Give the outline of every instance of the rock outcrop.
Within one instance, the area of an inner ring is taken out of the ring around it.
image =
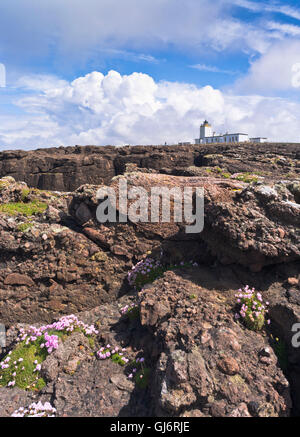
[[[279,368],[276,355],[269,346],[266,338],[245,328],[234,320],[231,303],[234,295],[230,290],[223,292],[205,289],[195,283],[199,274],[195,276],[186,274],[186,279],[170,272],[140,294],[141,304],[141,323],[151,329],[155,337],[155,343],[161,352],[158,357],[153,384],[153,397],[157,399],[156,414],[165,415],[230,417],[271,416],[288,416],[291,405],[288,382]]]
[[[0,319],[2,323],[50,321],[56,316],[90,309],[102,303],[116,299],[122,288],[127,272],[131,265],[122,257],[104,251],[90,239],[85,237],[78,226],[68,218],[68,205],[71,195],[29,189],[26,185],[5,179],[0,180],[3,184],[0,194],[2,201],[0,209]]]
[[[300,256],[300,208],[294,188],[296,183],[285,181],[269,185],[258,183],[249,185],[243,182],[209,177],[184,177],[135,172],[113,180],[109,186],[119,199],[119,183],[122,178],[128,185],[128,190],[134,187],[142,187],[147,193],[150,201],[150,192],[153,187],[178,188],[182,191],[187,187],[200,188],[204,189],[204,228],[202,232],[187,234],[183,221],[167,223],[128,222],[128,223],[99,224],[96,217],[96,210],[99,203],[96,194],[99,186],[83,186],[77,190],[70,206],[70,213],[83,227],[83,232],[103,248],[131,259],[159,247],[175,262],[182,261],[189,253],[190,258],[203,262],[205,258],[216,258],[223,264],[238,263],[248,267],[253,271],[260,271],[264,266],[297,260]],[[147,216],[150,221],[151,206],[149,201]],[[117,203],[118,213],[125,214]],[[171,210],[175,208],[171,198]],[[176,255],[180,246],[180,255]]]
[[[170,146],[129,146],[116,148],[111,146],[102,147],[90,146],[65,147],[41,149],[26,152],[21,150],[0,152],[0,177],[7,176],[12,176],[18,181],[24,181],[32,187],[48,190],[73,191],[83,184],[95,184],[108,183],[112,177],[124,173],[127,164],[136,164],[138,168],[152,169],[158,172],[183,175],[192,175],[200,169],[201,175],[206,175],[213,170],[218,174],[224,173],[228,177],[234,174],[255,171],[257,176],[273,180],[284,175],[284,179],[294,179],[299,171],[300,148],[298,144],[248,144]]]

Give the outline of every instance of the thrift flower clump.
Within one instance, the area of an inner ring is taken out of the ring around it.
[[[186,262],[182,262],[178,264],[164,266],[160,260],[155,260],[151,258],[146,258],[146,259],[139,261],[132,269],[128,274],[127,278],[130,285],[134,287],[138,291],[142,289],[145,284],[151,283],[155,280],[163,275],[165,271],[172,270],[182,267],[196,267],[199,265],[197,263],[192,261]]]
[[[270,324],[270,320],[268,318],[266,321],[266,315],[268,312],[267,308],[269,304],[268,302],[264,303],[262,297],[262,296],[259,292],[255,292],[254,288],[250,289],[247,284],[243,289],[238,290],[238,292],[235,296],[239,305],[239,312],[235,314],[235,319],[241,319],[249,329],[257,331],[262,329],[265,323]]]
[[[138,387],[141,388],[145,388],[148,386],[150,373],[150,369],[146,367],[145,367],[144,363],[145,361],[144,357],[139,357],[141,358],[136,358],[130,365],[131,369],[129,375],[128,374],[128,379],[134,380]]]
[[[164,273],[165,269],[159,260],[155,260],[151,258],[147,258],[144,260],[142,260],[136,264],[128,274],[128,280],[129,284],[133,286],[134,288],[138,290],[142,289],[145,284],[152,282],[159,277]]]
[[[128,316],[130,320],[134,320],[138,318],[139,318],[140,311],[139,306],[137,303],[132,303],[129,305],[127,305],[119,310],[122,316]]]
[[[105,347],[101,347],[99,351],[96,352],[97,357],[101,360],[111,359],[114,362],[122,366],[123,366],[129,362],[129,359],[124,356],[124,353],[127,349],[123,348],[122,349],[117,346],[113,347],[109,344]]]
[[[99,333],[93,325],[89,326],[78,320],[75,315],[61,317],[57,322],[39,327],[31,326],[25,329],[20,329],[17,340],[18,344],[14,350],[9,352],[8,354],[0,364],[0,386],[12,387],[17,386],[23,389],[35,390],[39,390],[45,386],[45,381],[40,377],[40,373],[43,361],[47,358],[47,356],[57,349],[59,345],[59,339],[63,340],[67,336],[76,331],[82,332],[88,336]]]
[[[55,417],[56,411],[56,409],[48,402],[44,403],[43,405],[41,401],[37,403],[33,403],[26,408],[21,407],[12,414],[11,417]]]

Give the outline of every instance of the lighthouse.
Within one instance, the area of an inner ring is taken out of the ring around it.
[[[200,130],[200,140],[203,140],[207,137],[211,137],[213,136],[212,131],[212,127],[208,122],[206,119],[202,125],[201,123]],[[201,142],[203,141],[199,141]]]
[[[223,135],[217,135],[212,131],[212,127],[210,123],[206,120],[200,125],[200,138],[195,139],[195,144],[205,144],[228,143],[242,143],[251,141],[253,143],[263,143],[267,142],[267,138],[263,137],[249,138],[249,135],[244,133],[237,133],[229,134],[227,133]]]

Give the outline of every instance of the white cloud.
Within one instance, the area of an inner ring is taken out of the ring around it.
[[[185,140],[193,140],[198,134],[200,122],[206,118],[212,122],[216,132],[235,131],[244,131],[254,136],[266,136],[275,141],[299,141],[300,137],[300,104],[284,99],[259,96],[234,96],[208,86],[200,88],[190,84],[171,82],[155,82],[148,74],[136,73],[127,76],[111,70],[107,75],[97,72],[93,72],[70,83],[47,77],[43,87],[36,77],[23,79],[20,83],[26,83],[29,94],[16,102],[25,114],[12,117],[0,115],[0,149],[17,148],[35,148],[49,146],[84,144],[96,144],[100,145],[111,144],[153,144],[174,143]],[[38,85],[38,90],[33,89]]]
[[[272,46],[268,51],[252,64],[249,71],[245,77],[238,80],[235,87],[235,90],[250,93],[262,93],[266,94],[270,92],[292,91],[296,93],[300,91],[300,88],[298,89],[293,86],[294,78],[293,66],[300,62],[300,39],[296,40],[286,40]]]
[[[275,30],[280,32],[281,34],[285,34],[285,35],[294,37],[295,36],[299,36],[300,34],[300,26],[297,26],[289,24],[284,24],[277,22],[271,21],[266,23],[267,28],[271,30]]]
[[[220,73],[232,75],[236,74],[238,73],[230,70],[221,69],[217,67],[209,65],[203,64],[195,64],[190,67],[198,70],[201,71],[203,71],[215,73]]]
[[[245,0],[229,0],[229,1],[240,7],[250,10],[254,12],[267,12],[278,13],[294,19],[300,20],[300,9],[292,7],[288,5],[283,5],[278,3],[266,2],[256,2]]]
[[[151,62],[155,61],[152,51],[168,50],[171,46],[184,52],[199,53],[209,50],[233,50],[256,51],[263,53],[277,36],[264,27],[263,23],[257,22],[250,23],[233,17],[231,11],[234,2],[226,0],[145,0],[66,0],[45,0],[41,1],[31,0],[11,0],[7,2],[0,2],[0,54],[9,64],[28,63],[55,55],[56,69],[72,63],[85,65],[86,61],[98,59],[102,62],[106,52],[108,56],[110,51],[133,60]],[[297,11],[282,6],[283,10],[295,15]]]

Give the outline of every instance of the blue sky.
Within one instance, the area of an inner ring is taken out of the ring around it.
[[[207,0],[86,0],[3,0],[0,4],[0,62],[6,67],[6,87],[0,87],[0,149],[45,147],[58,145],[91,144],[152,144],[192,140],[198,132],[198,126],[203,118],[209,118],[217,132],[232,130],[248,131],[250,135],[268,136],[273,141],[300,141],[300,8],[299,1]]]

